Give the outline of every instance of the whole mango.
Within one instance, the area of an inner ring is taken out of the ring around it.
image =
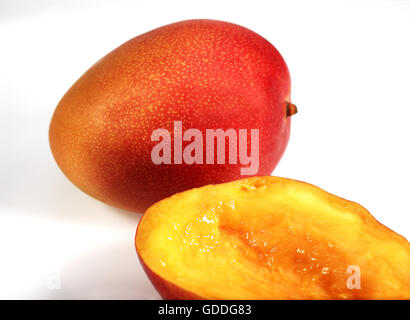
[[[284,60],[276,49],[265,39],[246,28],[226,22],[207,20],[189,20],[164,26],[131,39],[98,61],[73,85],[58,104],[51,122],[49,136],[52,151],[57,163],[66,176],[79,188],[93,197],[119,208],[140,212],[155,202],[178,192],[205,185],[230,181],[249,175],[269,175],[278,163],[288,143],[290,126],[290,116],[296,112],[296,107],[290,103],[290,76]]]

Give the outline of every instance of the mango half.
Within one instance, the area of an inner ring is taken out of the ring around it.
[[[176,194],[155,204],[148,209],[140,222],[136,236],[136,248],[142,264],[153,284],[164,299],[410,299],[410,246],[407,240],[381,224],[362,206],[330,194],[310,184],[278,177],[255,177],[217,185],[210,185]]]

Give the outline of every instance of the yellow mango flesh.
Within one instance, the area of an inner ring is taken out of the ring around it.
[[[218,185],[211,185],[177,194],[161,201],[149,208],[141,220],[136,237],[136,246],[141,260],[156,288],[164,298],[249,299],[410,299],[410,246],[407,240],[376,221],[366,209],[357,204],[332,195],[310,184],[278,177],[256,177]],[[348,266],[355,268],[354,288],[348,288],[347,284],[352,274]],[[358,279],[357,267],[361,269]]]

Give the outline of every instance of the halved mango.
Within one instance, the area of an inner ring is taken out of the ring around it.
[[[168,299],[410,299],[410,245],[407,240],[376,221],[366,209],[357,204],[337,197],[309,184],[289,179],[274,177],[256,177],[217,185],[210,185],[176,194],[151,206],[142,218],[136,234],[136,248],[143,266],[152,282],[163,298]]]

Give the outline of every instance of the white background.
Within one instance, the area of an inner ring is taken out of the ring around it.
[[[409,202],[410,162],[409,144],[410,132],[410,1],[121,1],[29,1],[1,0],[0,5],[0,298],[89,298],[154,299],[159,297],[142,271],[132,243],[140,215],[109,207],[87,196],[73,186],[57,168],[48,146],[48,125],[55,107],[66,90],[98,59],[128,39],[165,24],[185,19],[204,18],[224,20],[243,25],[259,33],[275,45],[287,61],[292,77],[292,99],[300,111],[293,119],[291,137],[285,156],[275,171],[276,175],[307,181],[335,194],[362,204],[381,222],[409,239],[410,235],[410,206]]]

